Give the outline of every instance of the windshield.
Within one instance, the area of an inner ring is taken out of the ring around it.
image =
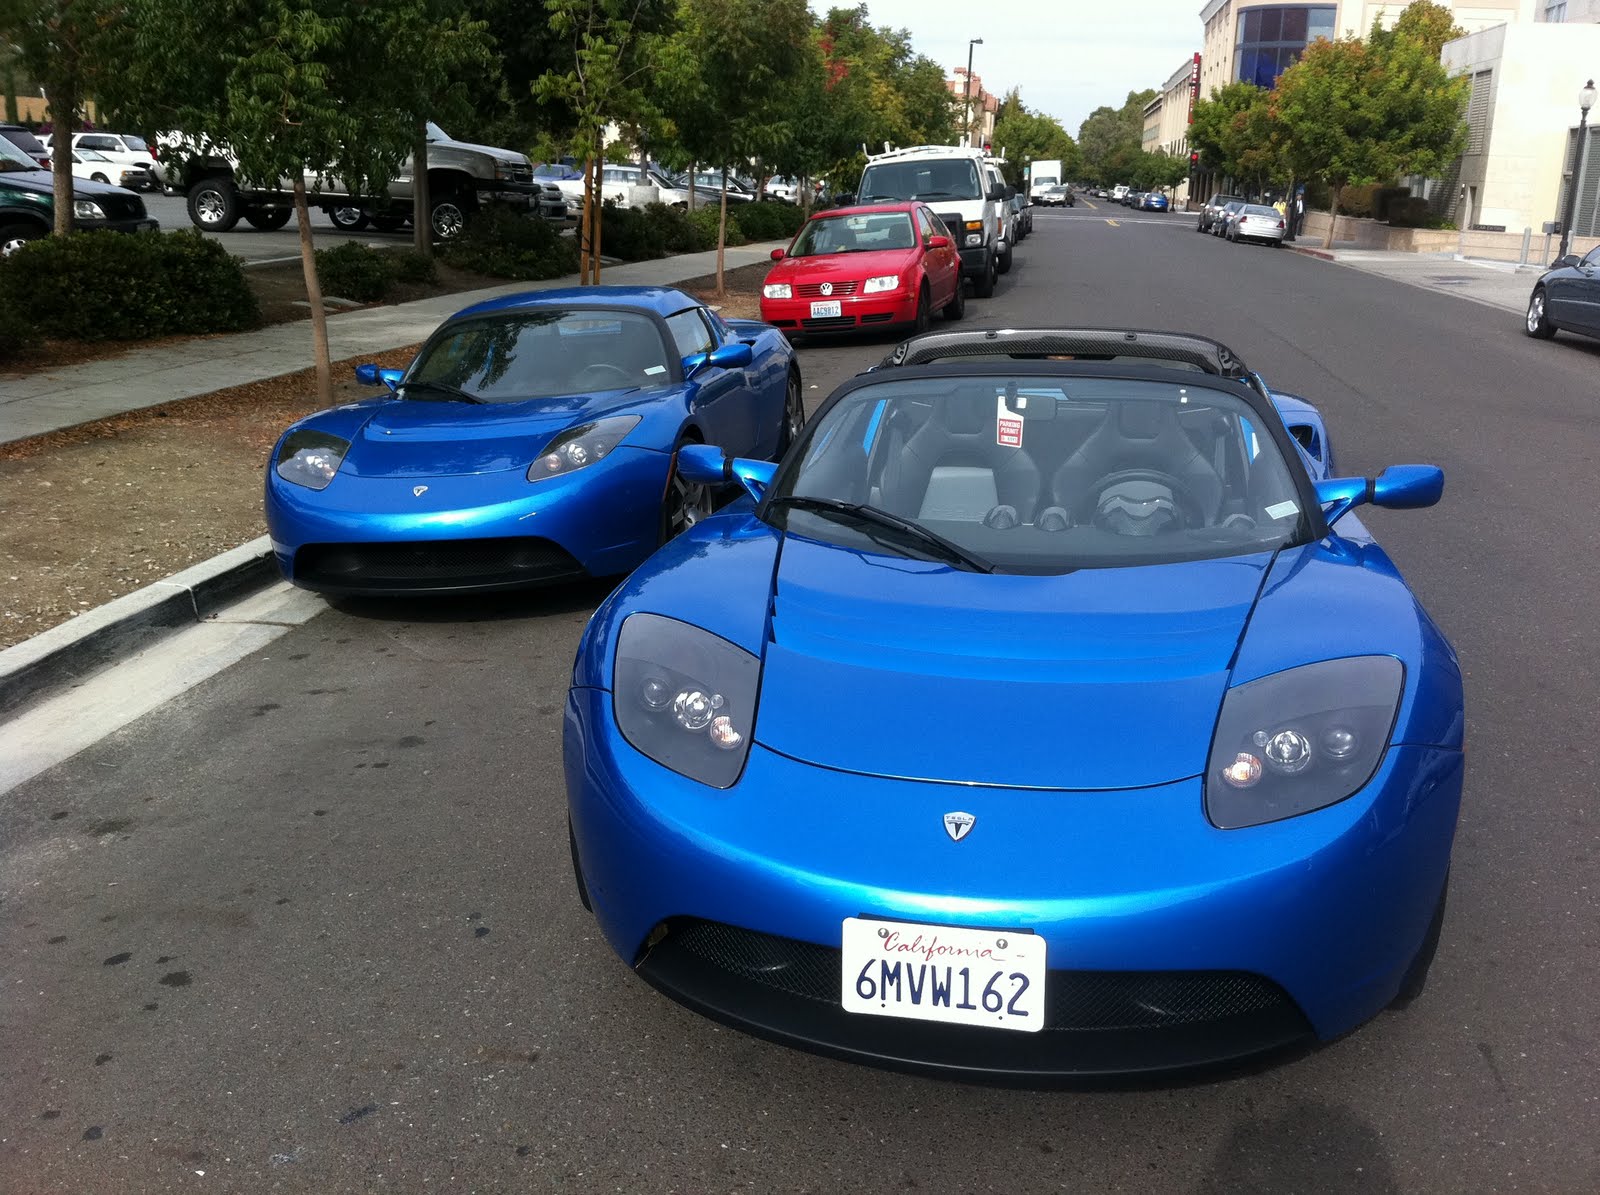
[[[864,202],[953,199],[958,200],[978,200],[983,198],[978,171],[973,160],[962,158],[940,158],[936,159],[868,164],[863,175],[859,199]]]
[[[927,529],[1001,572],[1053,574],[1084,567],[1120,567],[1262,552],[1304,541],[1311,532],[1291,470],[1271,437],[1256,432],[1254,410],[1243,399],[1205,384],[996,373],[992,375],[906,379],[867,385],[847,395],[808,425],[796,464],[782,472],[763,511],[770,520],[794,533],[861,551],[927,556],[908,538],[890,541],[861,519],[846,519],[809,498],[870,507]]]
[[[908,212],[830,216],[813,219],[801,231],[789,253],[791,257],[821,256],[838,253],[912,249],[916,244],[916,234]]]
[[[407,375],[406,383],[439,383],[480,401],[492,403],[583,394],[605,390],[658,388],[671,380],[667,349],[656,322],[636,312],[582,308],[550,309],[482,318],[449,327],[426,346]],[[436,397],[419,389],[419,398]]]
[[[27,154],[4,135],[0,135],[0,172],[36,171],[41,169],[39,163]]]

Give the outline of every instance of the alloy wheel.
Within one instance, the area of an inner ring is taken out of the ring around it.
[[[195,212],[202,224],[209,226],[219,224],[224,220],[227,206],[222,196],[214,190],[205,190],[195,197]]]
[[[454,201],[443,201],[434,206],[431,218],[431,224],[434,234],[441,239],[446,240],[454,239],[463,231],[465,223],[465,213]]]
[[[663,515],[662,542],[676,537],[696,524],[711,513],[711,501],[709,489],[705,485],[688,481],[678,471],[674,454]]]

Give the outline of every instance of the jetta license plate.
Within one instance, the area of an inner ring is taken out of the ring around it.
[[[812,302],[810,306],[810,313],[812,318],[836,318],[842,316],[842,303],[837,301],[829,302]]]
[[[1039,935],[1000,930],[981,930],[848,917],[842,925],[842,1006],[848,1012],[1037,1032],[1043,1028],[1047,945]]]

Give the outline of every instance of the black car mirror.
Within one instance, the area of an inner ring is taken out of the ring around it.
[[[1554,269],[1559,268],[1567,268],[1574,267],[1580,264],[1582,259],[1577,254],[1567,254],[1558,258],[1551,264],[1550,268]]]

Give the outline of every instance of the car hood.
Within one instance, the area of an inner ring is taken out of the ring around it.
[[[637,388],[568,398],[537,399],[519,403],[482,404],[391,400],[378,405],[356,434],[342,469],[356,476],[375,478],[432,477],[488,473],[514,469],[524,471],[557,434],[571,427],[633,407],[640,400]]]
[[[449,138],[437,140],[429,140],[430,147],[441,147],[476,152],[488,155],[499,160],[532,166],[531,159],[520,152],[503,148],[464,142]]]
[[[1272,555],[1117,569],[1085,569],[1061,576],[985,575],[919,561],[851,551],[790,535],[786,537],[776,575],[755,735],[773,750],[822,767],[898,778],[1048,789],[1116,789],[1159,785],[1202,774],[1232,661]]]
[[[29,171],[0,171],[0,186],[37,193],[53,194],[53,175],[51,170],[41,169]],[[75,197],[91,197],[109,194],[137,197],[134,193],[114,184],[104,184],[74,175],[72,184]],[[113,169],[118,169],[117,163],[104,164]]]
[[[769,276],[779,281],[812,283],[860,280],[884,274],[899,274],[916,254],[914,249],[855,252],[781,259]]]

